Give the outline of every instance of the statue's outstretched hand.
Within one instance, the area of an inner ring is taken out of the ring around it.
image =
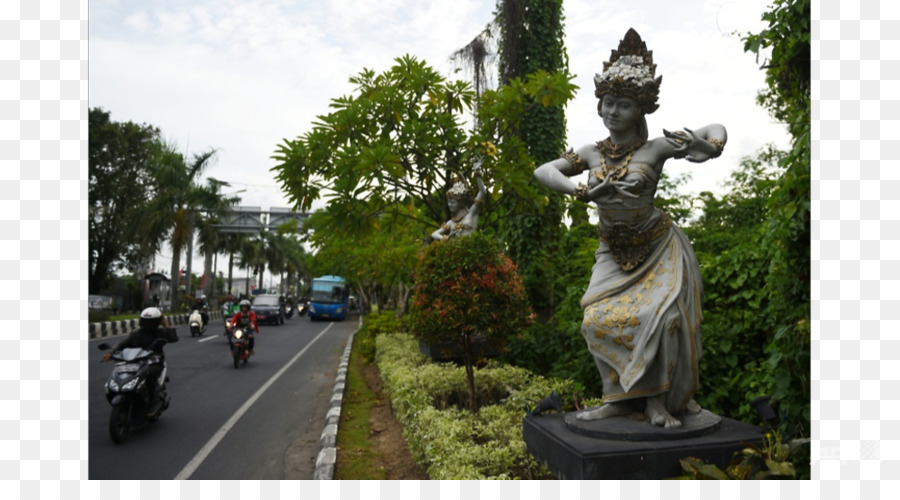
[[[716,150],[708,151],[708,147],[703,147],[707,142],[696,135],[694,131],[685,126],[684,131],[670,132],[664,129],[663,131],[665,136],[668,141],[675,149],[674,153],[676,158],[683,158],[691,162],[699,163],[704,162],[716,156]]]
[[[665,129],[663,129],[663,133],[670,145],[674,147],[675,158],[679,158],[686,157],[688,153],[689,148],[695,137],[691,131],[685,128],[688,133],[681,131],[672,132]]]

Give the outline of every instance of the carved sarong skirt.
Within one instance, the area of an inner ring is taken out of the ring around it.
[[[589,287],[581,302],[584,312],[582,333],[603,379],[604,402],[613,402],[665,393],[667,410],[675,414],[682,412],[698,387],[698,362],[701,354],[700,335],[702,282],[698,262],[687,237],[663,212],[654,209],[652,215],[639,224],[629,227],[600,227],[601,238]],[[621,235],[630,238],[623,243]]]

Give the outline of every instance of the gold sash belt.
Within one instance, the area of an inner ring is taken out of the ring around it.
[[[624,271],[631,271],[643,263],[649,255],[651,250],[651,244],[666,233],[672,224],[671,218],[663,211],[661,216],[655,225],[648,229],[642,230],[635,226],[624,223],[615,223],[609,227],[599,224],[599,237],[609,246],[615,260]]]

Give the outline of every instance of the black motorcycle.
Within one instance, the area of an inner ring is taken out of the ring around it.
[[[290,319],[293,315],[296,309],[295,303],[292,299],[288,299],[285,303],[285,311],[284,315],[285,319]]]
[[[249,340],[248,335],[252,333],[248,322],[243,322],[235,326],[230,334],[230,341],[234,368],[237,369],[241,363],[246,364],[249,360],[250,355],[249,346]]]
[[[303,316],[307,314],[309,306],[309,304],[308,300],[302,299],[298,302],[298,314],[299,316]]]
[[[155,422],[170,404],[170,398],[166,392],[165,384],[168,380],[165,361],[161,353],[161,347],[167,343],[167,339],[156,339],[149,349],[135,348],[127,348],[112,354],[111,359],[116,363],[105,386],[106,399],[112,407],[109,422],[109,435],[115,443],[122,443],[126,438],[130,429],[136,425]],[[162,404],[155,412],[149,413],[151,397],[148,385],[150,373],[150,367],[154,364],[162,364],[162,370],[157,383],[158,396]],[[103,342],[97,347],[101,350],[107,350],[112,347]]]

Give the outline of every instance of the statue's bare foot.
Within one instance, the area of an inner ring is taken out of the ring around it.
[[[599,407],[586,410],[576,413],[576,420],[586,420],[584,421],[604,419],[615,416],[618,416],[630,413],[633,409],[627,404],[623,402],[621,403],[606,403]]]
[[[653,397],[647,398],[644,412],[653,424],[662,427],[669,429],[673,428],[677,428],[682,425],[681,421],[672,416],[665,408],[659,395]]]
[[[702,409],[700,405],[693,399],[691,399],[686,406],[686,411],[690,413],[695,413],[693,414],[699,413]]]

